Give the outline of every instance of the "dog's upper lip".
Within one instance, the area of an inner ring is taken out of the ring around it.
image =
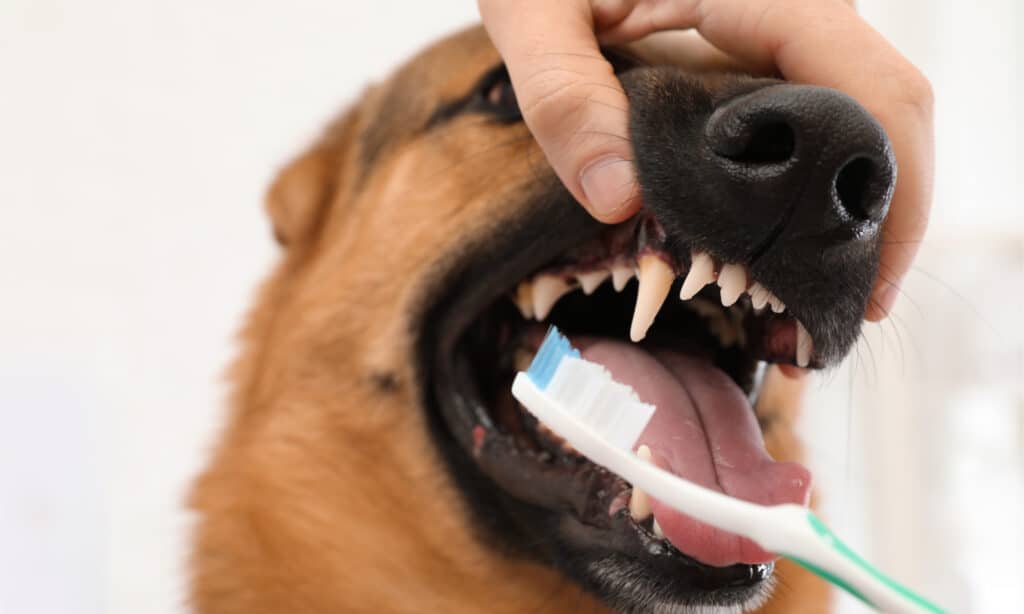
[[[517,213],[495,223],[493,233],[463,246],[463,250],[438,266],[444,267],[425,290],[424,309],[416,321],[417,347],[424,403],[451,472],[466,493],[480,493],[471,497],[491,527],[514,527],[543,509],[557,517],[577,547],[606,549],[664,570],[676,585],[714,591],[734,581],[748,588],[770,574],[771,565],[740,565],[723,568],[704,567],[635,524],[626,512],[608,514],[624,485],[619,478],[588,462],[568,472],[565,465],[547,465],[523,454],[511,438],[499,436],[473,374],[473,360],[463,349],[467,334],[485,311],[497,301],[504,301],[517,282],[609,228],[593,220],[552,177],[551,184],[541,186],[525,206],[509,207]],[[481,494],[480,472],[501,488],[490,487]],[[693,571],[682,577],[678,575],[684,568]]]

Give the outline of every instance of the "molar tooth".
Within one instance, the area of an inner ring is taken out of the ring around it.
[[[721,302],[724,307],[732,306],[746,290],[747,282],[747,275],[743,266],[736,264],[724,264],[720,272],[718,278],[718,284],[721,289],[720,294]]]
[[[561,297],[573,289],[574,285],[567,282],[562,278],[554,275],[546,274],[540,274],[533,280],[532,297],[534,315],[538,321],[543,321],[549,314],[553,307]]]
[[[636,521],[641,521],[647,518],[651,513],[651,504],[649,496],[634,485],[629,503],[629,509],[632,519]],[[636,452],[637,456],[642,460],[649,463],[651,462],[651,451],[647,445],[640,445]]]
[[[630,330],[630,337],[632,341],[637,342],[643,339],[651,325],[667,296],[675,277],[673,270],[664,260],[653,254],[646,254],[640,258],[639,267],[640,272],[638,294]]]
[[[801,322],[796,321],[796,361],[798,366],[806,368],[809,364],[810,358],[813,348],[813,341],[811,336]]]
[[[611,274],[609,270],[605,269],[601,269],[584,273],[577,273],[576,277],[582,290],[585,295],[591,295],[600,285],[606,281]]]
[[[700,297],[691,300],[686,303],[692,310],[708,322],[708,327],[710,331],[719,341],[723,347],[731,347],[737,340],[730,316],[718,304]]]
[[[652,522],[652,529],[655,536],[660,539],[664,539],[664,534],[661,528],[656,519]]]
[[[759,310],[763,309],[769,302],[769,292],[762,286],[758,282],[754,282],[748,291],[751,297],[752,306],[756,309]]]
[[[523,281],[518,285],[514,301],[524,319],[532,319],[534,314],[532,291],[532,284],[528,281]]]
[[[635,274],[635,268],[621,262],[616,262],[611,269],[612,280],[614,289],[618,292],[621,292],[629,281]]]
[[[785,309],[785,304],[772,293],[769,292],[768,297],[768,302],[770,303],[772,312],[777,313],[782,313]]]
[[[706,285],[714,281],[714,262],[708,253],[695,251],[692,255],[692,260],[691,267],[682,285],[679,297],[683,300],[688,300],[692,298]]]

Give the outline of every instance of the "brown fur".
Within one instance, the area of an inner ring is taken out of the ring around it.
[[[584,612],[604,609],[550,568],[504,556],[476,538],[460,498],[428,434],[414,379],[411,319],[421,305],[435,262],[459,257],[465,247],[495,231],[509,212],[504,204],[525,192],[543,159],[523,125],[495,126],[464,117],[439,132],[423,130],[438,104],[458,98],[499,58],[481,30],[474,28],[427,50],[385,83],[368,91],[311,149],[284,170],[271,189],[267,206],[284,253],[282,262],[262,288],[242,334],[243,350],[230,375],[234,385],[230,417],[210,466],[196,484],[190,504],[200,513],[191,565],[191,603],[205,614],[293,612]],[[800,452],[792,431],[800,388],[774,374],[758,407],[771,453],[782,459],[796,459]],[[782,582],[765,613],[822,612],[828,599],[824,584],[784,562],[776,572]]]

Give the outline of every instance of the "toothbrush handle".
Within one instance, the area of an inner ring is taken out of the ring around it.
[[[804,528],[801,536],[789,536],[790,541],[780,552],[797,563],[842,589],[879,611],[896,614],[947,614],[944,610],[880,572],[850,548],[825,526],[823,522],[809,510],[798,508],[794,510],[780,510],[789,515],[799,511]]]

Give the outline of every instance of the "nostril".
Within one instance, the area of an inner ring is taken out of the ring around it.
[[[786,123],[782,121],[772,121],[756,125],[750,133],[749,138],[735,151],[726,153],[722,152],[723,156],[737,162],[751,164],[768,164],[784,162],[792,157],[795,147],[795,137],[793,129]]]
[[[875,217],[879,208],[885,204],[873,188],[878,179],[875,165],[870,159],[858,156],[842,167],[836,177],[835,184],[836,196],[841,207],[856,219],[867,220]]]

